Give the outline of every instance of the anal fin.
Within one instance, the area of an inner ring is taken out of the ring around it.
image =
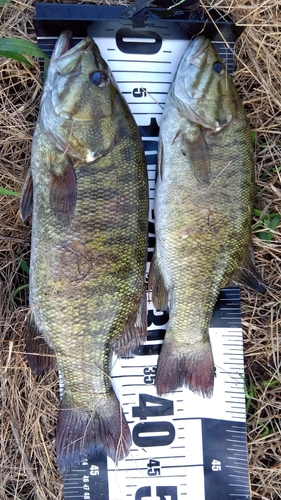
[[[123,356],[128,357],[132,356],[133,350],[137,347],[146,339],[147,327],[147,308],[146,291],[144,286],[141,298],[137,312],[130,317],[126,324],[123,332],[121,336],[117,339],[116,339],[112,345],[112,350],[119,356]]]
[[[159,267],[157,259],[156,248],[155,249],[152,258],[149,275],[149,279],[148,286],[150,291],[152,288],[152,301],[155,307],[159,310],[163,310],[163,311],[167,309],[168,301],[168,291],[165,285],[163,276]]]
[[[254,253],[252,243],[249,245],[249,249],[245,256],[239,269],[236,271],[231,280],[233,284],[247,287],[247,288],[260,293],[265,293],[266,287],[255,266],[254,257]]]
[[[38,329],[32,316],[30,315],[27,320],[25,340],[26,344],[26,355],[29,366],[32,372],[37,375],[41,375],[43,373],[47,373],[52,370],[57,368],[57,362],[54,350],[50,347],[43,336]]]

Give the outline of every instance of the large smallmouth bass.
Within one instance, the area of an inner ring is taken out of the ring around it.
[[[170,293],[170,317],[157,368],[156,385],[158,394],[171,392],[184,385],[197,393],[208,397],[212,395],[214,380],[214,364],[208,329],[214,306],[221,288],[231,282],[244,285],[263,293],[265,288],[255,268],[251,240],[251,226],[254,191],[254,166],[251,136],[244,109],[233,83],[210,41],[202,35],[189,42],[169,91],[160,128],[158,170],[156,187],[155,212],[156,247],[150,271],[150,283],[154,305],[159,309],[165,309]]]
[[[128,354],[146,335],[146,302],[144,280],[146,258],[148,201],[147,172],[141,139],[135,121],[94,41],[88,37],[70,49],[71,32],[63,32],[56,43],[50,63],[33,140],[31,168],[27,176],[21,201],[21,214],[23,221],[32,210],[32,243],[30,273],[30,312],[26,335],[27,357],[32,370],[37,374],[52,368],[56,359],[64,381],[64,393],[58,419],[56,442],[59,468],[64,473],[84,458],[90,457],[102,448],[116,462],[128,454],[131,443],[131,434],[118,400],[112,390],[110,378],[110,358],[113,351],[120,355]]]

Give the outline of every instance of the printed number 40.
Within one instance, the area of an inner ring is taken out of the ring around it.
[[[142,448],[158,446],[168,446],[174,441],[175,435],[175,429],[173,423],[169,421],[147,421],[147,417],[161,417],[173,415],[174,411],[173,401],[163,398],[146,394],[139,394],[139,406],[132,407],[132,414],[133,418],[138,418],[142,421],[135,425],[132,432],[132,437],[134,442],[138,447]]]

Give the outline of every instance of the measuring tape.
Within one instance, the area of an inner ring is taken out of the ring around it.
[[[248,462],[246,445],[243,344],[241,322],[239,289],[228,288],[221,291],[210,325],[210,336],[216,370],[213,398],[205,399],[184,388],[162,397],[157,396],[154,384],[158,357],[168,321],[168,313],[155,310],[148,295],[148,318],[147,341],[136,349],[133,358],[113,358],[111,376],[114,389],[119,399],[131,430],[133,443],[129,455],[116,466],[112,460],[105,455],[99,455],[91,461],[86,461],[66,475],[64,485],[65,500],[239,500],[249,499]],[[160,10],[147,11],[145,26],[133,28],[134,22],[121,18],[124,7],[117,7],[37,4],[35,26],[40,47],[50,56],[58,35],[66,28],[71,29],[77,40],[87,35],[93,37],[114,75],[120,89],[128,103],[141,132],[147,161],[149,184],[149,242],[147,270],[148,274],[155,241],[154,224],[154,209],[155,175],[159,127],[167,93],[179,62],[186,48],[189,37],[202,31],[211,38],[218,53],[227,62],[228,72],[232,72],[233,59],[231,50],[220,40],[212,40],[213,24],[203,19],[187,19],[185,14],[179,15],[180,23],[173,19],[161,19]],[[219,20],[221,32],[226,29],[230,46],[233,47],[233,31],[224,20]]]

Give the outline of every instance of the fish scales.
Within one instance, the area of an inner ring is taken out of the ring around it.
[[[160,128],[158,176],[156,186],[155,213],[156,249],[151,268],[150,282],[154,305],[160,309],[166,308],[167,290],[170,294],[170,317],[158,364],[156,380],[157,392],[161,394],[174,391],[181,385],[186,385],[193,391],[208,397],[212,395],[214,379],[214,365],[208,330],[211,317],[220,289],[232,279],[264,292],[264,286],[256,271],[249,251],[254,190],[254,168],[251,136],[244,109],[233,84],[211,43],[203,37],[198,37],[189,43],[168,94]]]
[[[64,394],[59,414],[56,440],[59,468],[64,473],[84,457],[92,456],[102,447],[115,462],[128,454],[131,442],[130,430],[111,386],[110,375],[110,357],[115,349],[119,355],[126,354],[137,345],[145,335],[146,313],[144,280],[147,240],[148,187],[146,165],[140,136],[134,120],[94,42],[88,38],[69,51],[70,33],[65,31],[58,40],[44,87],[40,110],[33,140],[31,170],[26,182],[21,204],[22,218],[31,210],[30,201],[32,197],[29,191],[33,190],[32,239],[30,273],[30,315],[27,336],[28,363],[36,373],[52,368],[48,364],[51,354],[55,355],[64,381]],[[40,353],[50,353],[44,359],[32,355],[35,346]],[[46,340],[48,347],[42,347]]]

